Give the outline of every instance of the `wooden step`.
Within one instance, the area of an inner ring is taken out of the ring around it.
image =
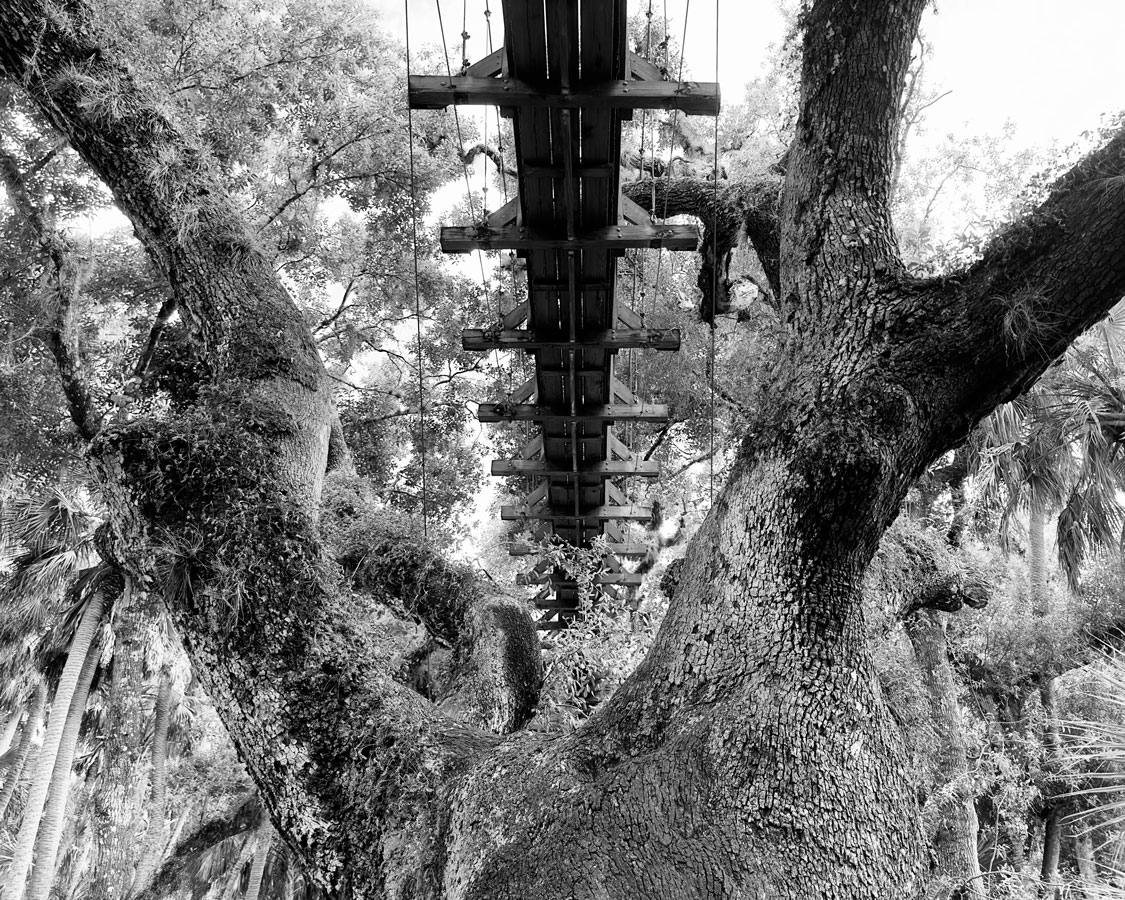
[[[533,404],[481,403],[478,408],[477,419],[481,422],[537,421],[541,422],[576,421],[623,421],[666,422],[670,417],[669,406],[661,404],[613,404],[588,407],[578,407],[574,416],[565,410]]]
[[[462,333],[462,346],[465,351],[518,350],[526,351],[544,349],[602,349],[614,351],[628,349],[680,350],[681,336],[679,329],[628,329],[620,328],[577,337],[574,341],[556,336],[540,336],[534,331],[522,329],[500,330],[464,329]]]
[[[543,460],[516,459],[518,460],[493,460],[491,464],[491,475],[502,477],[506,476],[535,475],[549,477],[600,477],[605,478],[628,477],[660,477],[660,467],[657,461],[636,459],[628,461],[615,460],[599,462],[582,466],[576,474],[569,465]]]

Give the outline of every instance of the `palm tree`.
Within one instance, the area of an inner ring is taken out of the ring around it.
[[[0,626],[0,644],[24,650],[16,659],[26,665],[39,657],[38,666],[60,654],[66,658],[51,700],[52,713],[31,776],[20,825],[7,874],[7,900],[21,900],[40,836],[40,863],[53,870],[74,753],[89,686],[97,660],[94,643],[114,588],[111,571],[99,560],[94,549],[94,533],[99,521],[82,491],[69,493],[56,486],[36,497],[20,496],[8,499],[0,516],[0,546],[13,571],[0,587],[0,606],[6,613]]]
[[[31,750],[34,737],[41,723],[48,695],[47,683],[42,679],[38,679],[34,697],[28,711],[18,745],[10,755],[3,787],[0,791],[0,823],[4,820],[7,810],[21,778],[27,760]]]
[[[172,703],[171,699],[172,679],[169,666],[162,668],[154,712],[155,719],[151,755],[152,768],[148,826],[141,842],[142,852],[129,894],[135,897],[146,888],[159,862],[163,847],[162,837],[164,833],[167,777],[167,741]]]

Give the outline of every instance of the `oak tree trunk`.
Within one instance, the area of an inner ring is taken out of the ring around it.
[[[527,615],[418,549],[404,576],[344,582],[321,541],[318,505],[336,424],[331,386],[306,324],[242,221],[209,157],[183,137],[150,89],[135,83],[119,48],[109,47],[83,3],[10,0],[0,6],[0,71],[16,82],[107,185],[169,282],[208,377],[198,404],[104,428],[91,449],[121,559],[140,584],[169,586],[167,602],[194,664],[253,776],[275,827],[328,892],[337,897],[423,900],[737,897],[842,900],[916,896],[924,881],[919,818],[900,735],[884,703],[866,646],[859,581],[912,481],[994,407],[1025,389],[1076,336],[1125,292],[1125,205],[1097,184],[1125,172],[1125,136],[1119,135],[1061,179],[1040,209],[987,244],[980,262],[953,278],[918,280],[906,274],[890,224],[889,197],[902,88],[925,0],[813,0],[804,14],[800,109],[772,231],[756,249],[773,274],[786,361],[755,407],[764,411],[738,450],[731,475],[691,546],[665,620],[645,661],[579,730],[561,737],[521,728],[534,704],[538,650]],[[416,617],[460,654],[453,703],[436,705],[390,677],[366,622],[387,603]],[[1030,347],[1006,343],[1007,299],[1031,285],[1053,329]],[[370,548],[373,566],[402,548],[399,542]]]

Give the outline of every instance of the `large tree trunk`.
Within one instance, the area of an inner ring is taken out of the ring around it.
[[[91,900],[122,900],[128,895],[137,859],[137,827],[140,810],[136,800],[138,785],[144,785],[145,753],[151,710],[146,701],[146,644],[152,639],[148,633],[153,617],[147,600],[130,589],[118,605],[114,618],[114,650],[113,673],[105,706],[105,739],[114,750],[107,757],[92,794],[91,822],[96,862],[89,888]]]
[[[154,715],[153,740],[151,751],[151,778],[150,799],[148,807],[148,825],[141,842],[141,855],[129,894],[135,896],[147,888],[164,849],[164,841],[167,774],[167,738],[171,708],[171,673],[165,668],[160,675]]]
[[[644,663],[581,729],[560,738],[519,729],[534,680],[536,647],[526,615],[453,577],[421,549],[400,580],[384,579],[378,596],[409,610],[460,651],[465,680],[450,708],[439,708],[389,677],[368,623],[377,600],[341,582],[321,547],[317,509],[334,418],[331,387],[304,321],[247,232],[205,155],[185,141],[111,48],[102,47],[82,5],[12,0],[0,5],[0,70],[18,82],[107,184],[170,282],[209,378],[197,406],[109,427],[92,448],[121,558],[141,582],[166,584],[175,622],[282,835],[326,888],[339,897],[451,898],[750,897],[839,900],[914,896],[922,886],[922,840],[900,737],[883,701],[866,648],[859,581],[910,483],[998,403],[1025,388],[1072,339],[1125,292],[1125,204],[1092,184],[1124,170],[1125,137],[1118,137],[1065,176],[1036,215],[995,239],[978,265],[955,278],[920,282],[905,274],[891,229],[888,200],[901,89],[925,0],[815,0],[806,11],[800,111],[778,218],[778,305],[788,357],[710,515],[694,540],[668,614]],[[1053,328],[1031,347],[1006,344],[1008,301],[1031,284]],[[402,547],[371,548],[375,562]]]
[[[49,722],[23,809],[23,817],[13,850],[11,862],[6,877],[5,900],[19,900],[23,898],[28,874],[35,853],[36,837],[52,783],[53,772],[67,733],[68,712],[71,708],[105,608],[105,598],[102,591],[96,591],[89,599],[71,642],[65,665],[54,694]]]
[[[15,755],[6,773],[3,789],[0,793],[0,822],[3,822],[10,804],[23,773],[30,753],[35,735],[40,726],[47,699],[47,685],[41,678],[37,684],[35,697],[29,710]]]
[[[34,848],[34,862],[26,889],[25,900],[47,900],[55,875],[62,835],[66,824],[66,812],[76,752],[90,687],[99,662],[100,650],[98,643],[90,645],[72,696],[52,774],[48,798],[44,807]]]
[[[985,892],[978,854],[978,824],[963,735],[964,730],[956,683],[949,660],[946,636],[940,613],[932,610],[920,610],[907,617],[905,624],[930,702],[932,719],[940,747],[938,751],[937,782],[939,786],[955,785],[956,790],[946,807],[937,811],[938,818],[933,839],[934,857],[934,874],[950,887],[945,896],[956,894],[962,897],[984,896]]]

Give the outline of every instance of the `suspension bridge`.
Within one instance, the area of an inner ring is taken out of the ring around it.
[[[696,250],[700,239],[696,226],[659,224],[620,192],[621,130],[636,110],[678,110],[685,114],[717,116],[720,102],[718,84],[668,80],[667,72],[628,49],[626,0],[504,0],[505,45],[455,75],[409,75],[409,102],[413,109],[439,109],[461,104],[495,106],[513,125],[517,195],[475,224],[441,228],[441,248],[448,253],[494,250],[514,251],[526,264],[527,299],[504,313],[494,327],[464,330],[463,345],[468,351],[524,351],[534,360],[534,375],[503,399],[479,405],[481,422],[530,422],[538,433],[513,458],[492,461],[492,475],[529,477],[537,485],[520,502],[502,507],[502,519],[520,523],[539,541],[553,537],[585,549],[601,536],[607,551],[594,583],[605,593],[639,585],[641,576],[626,572],[619,559],[646,555],[645,543],[630,541],[628,523],[650,520],[652,508],[631,502],[622,484],[623,479],[659,477],[659,467],[628,446],[619,427],[626,422],[667,422],[668,407],[643,402],[614,371],[621,350],[676,351],[680,344],[679,331],[646,328],[642,317],[617,297],[617,261],[629,248]],[[523,579],[543,586],[535,602],[543,611],[540,628],[563,629],[579,611],[579,585],[545,557]],[[536,545],[513,544],[513,555],[535,555]]]

